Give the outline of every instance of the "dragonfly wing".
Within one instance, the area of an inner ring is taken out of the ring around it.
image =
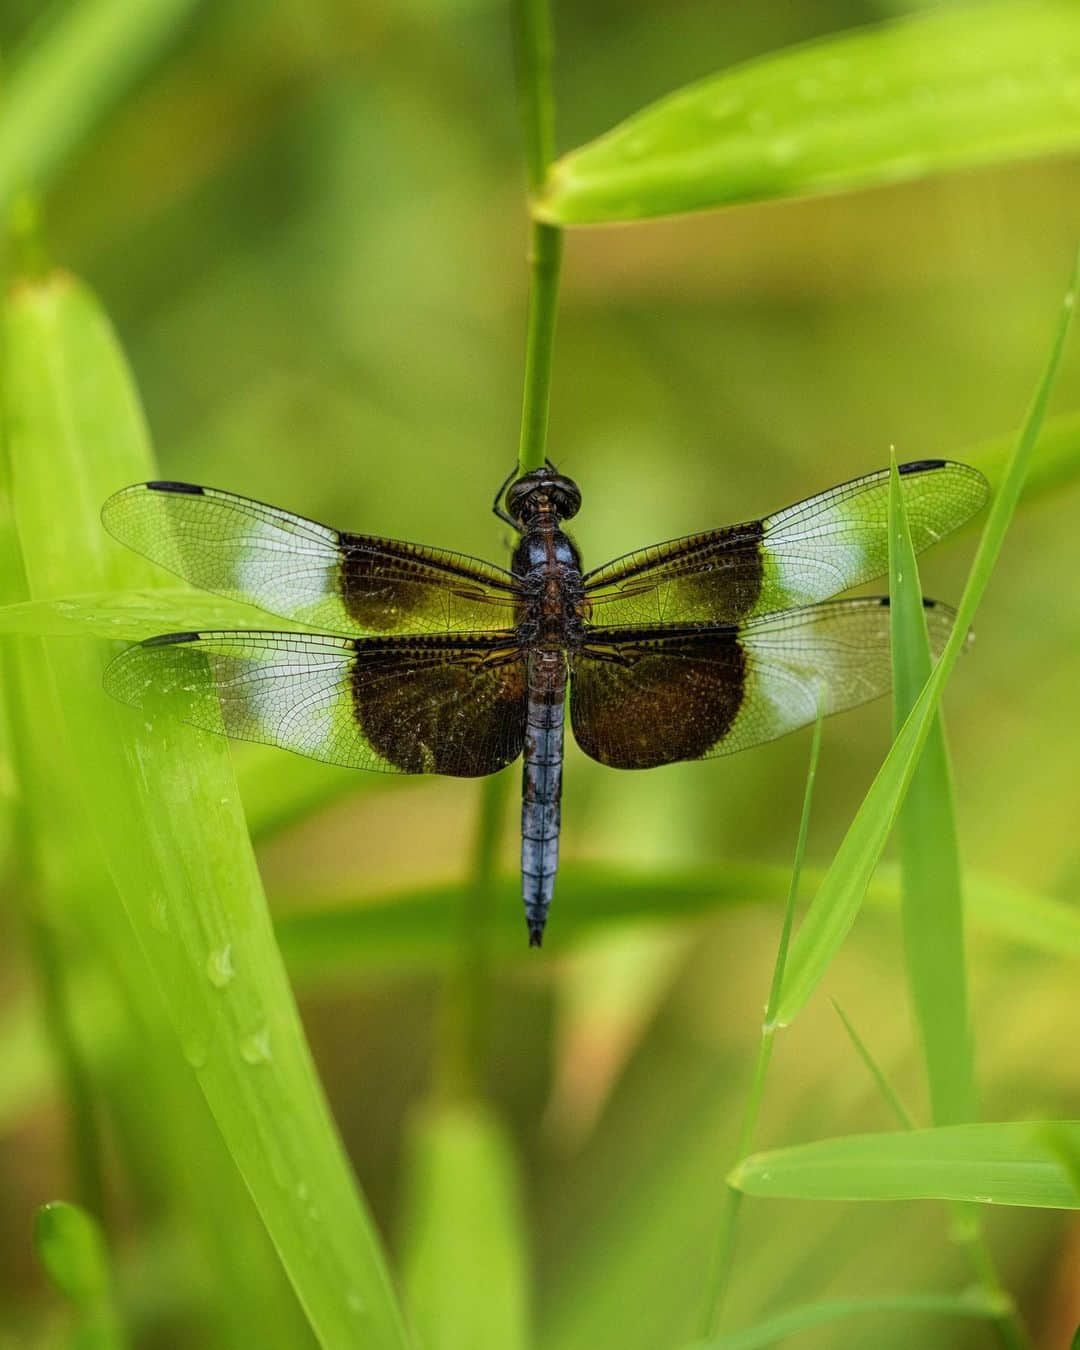
[[[101,515],[106,528],[122,542],[204,590],[242,600],[277,615],[345,634],[424,633],[503,630],[515,624],[516,583],[510,573],[475,559],[403,542],[346,533],[234,494],[188,484],[153,482],[125,488],[106,501]]]
[[[882,575],[887,570],[889,470],[882,470],[833,488],[765,518],[661,544],[612,562],[585,577],[586,599],[592,621],[605,627],[670,622],[733,622],[819,602]],[[988,486],[982,474],[968,466],[938,459],[900,465],[900,484],[915,550],[924,550],[972,517],[987,500]]]
[[[371,639],[349,639],[307,634],[246,631],[169,634],[130,647],[105,670],[105,690],[122,701],[142,708],[161,708],[196,726],[234,738],[267,743],[334,764],[392,773],[436,773],[465,778],[491,773],[516,759],[523,747],[527,704],[524,665],[513,644],[513,634]]]
[[[889,603],[887,597],[835,601],[759,618],[742,625],[653,625],[634,630],[618,627],[590,631],[587,646],[572,662],[570,709],[575,738],[588,756],[617,768],[641,768],[732,753],[777,738],[816,720],[819,697],[826,715],[845,710],[883,695],[891,686]],[[933,652],[939,654],[952,627],[954,612],[947,606],[926,600],[926,614]]]

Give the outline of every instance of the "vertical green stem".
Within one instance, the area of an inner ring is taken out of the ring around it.
[[[530,284],[519,460],[521,474],[540,467],[545,463],[553,348],[563,241],[561,229],[533,221],[529,249]],[[512,0],[519,107],[530,192],[534,195],[540,190],[554,152],[554,108],[551,79],[553,40],[548,0]]]
[[[785,909],[758,1051],[745,1104],[732,1165],[744,1159],[751,1150],[762,1103],[766,1078],[778,1026],[776,1019],[791,936],[808,832],[811,806],[821,743],[823,708],[819,705],[812,743],[795,853]],[[707,1294],[701,1333],[704,1338],[717,1331],[729,1282],[734,1253],[737,1220],[743,1194],[729,1185],[725,1191],[717,1242]]]
[[[535,221],[531,228],[531,243],[529,256],[530,285],[524,382],[519,452],[519,471],[523,474],[543,466],[546,456],[549,404],[558,291],[563,245],[562,230]]]

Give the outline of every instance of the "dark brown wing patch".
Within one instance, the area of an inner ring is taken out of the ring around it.
[[[687,537],[645,549],[606,565],[586,577],[586,602],[596,622],[603,625],[701,621],[735,622],[754,611],[761,595],[766,570],[762,548],[763,522],[759,520]]]
[[[520,755],[524,742],[527,701],[524,660],[510,648],[498,651],[449,639],[419,638],[363,646],[351,672],[351,689],[355,719],[367,743],[388,762],[405,773],[434,773],[460,777],[482,776],[500,769]]]
[[[516,589],[511,574],[475,559],[406,542],[341,533],[340,590],[343,607],[356,629],[371,633],[392,633],[415,627],[426,632],[483,631],[512,627],[518,619]]]
[[[587,755],[611,767],[637,769],[704,757],[728,733],[742,706],[745,677],[745,658],[734,626],[718,626],[714,631],[655,636],[643,632],[637,637],[623,630],[593,631],[587,648],[573,660],[570,704],[573,733]]]

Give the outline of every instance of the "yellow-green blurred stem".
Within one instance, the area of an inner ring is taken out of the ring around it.
[[[530,280],[526,354],[519,457],[520,473],[525,473],[543,466],[546,456],[549,400],[559,281],[563,244],[562,230],[534,221],[532,228],[529,262]]]

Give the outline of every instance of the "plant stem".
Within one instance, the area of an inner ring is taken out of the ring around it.
[[[519,473],[525,473],[541,467],[545,463],[552,361],[563,240],[561,228],[532,222],[529,253],[530,282],[523,398],[519,452]],[[534,197],[541,189],[554,152],[554,107],[551,82],[552,30],[548,0],[513,0],[512,8],[519,109],[530,192]]]
[[[808,832],[810,813],[821,743],[823,710],[820,705],[814,729],[795,852],[785,909],[758,1051],[745,1104],[732,1167],[742,1161],[751,1151],[764,1092],[764,1087],[778,1025],[776,1019],[791,936]],[[738,1214],[743,1193],[728,1185],[725,1191],[718,1238],[707,1295],[701,1334],[706,1337],[717,1332],[732,1268]]]
[[[529,256],[530,280],[524,384],[519,449],[519,470],[522,474],[544,466],[546,455],[550,387],[559,280],[563,247],[562,230],[535,221],[531,228],[531,244]]]

